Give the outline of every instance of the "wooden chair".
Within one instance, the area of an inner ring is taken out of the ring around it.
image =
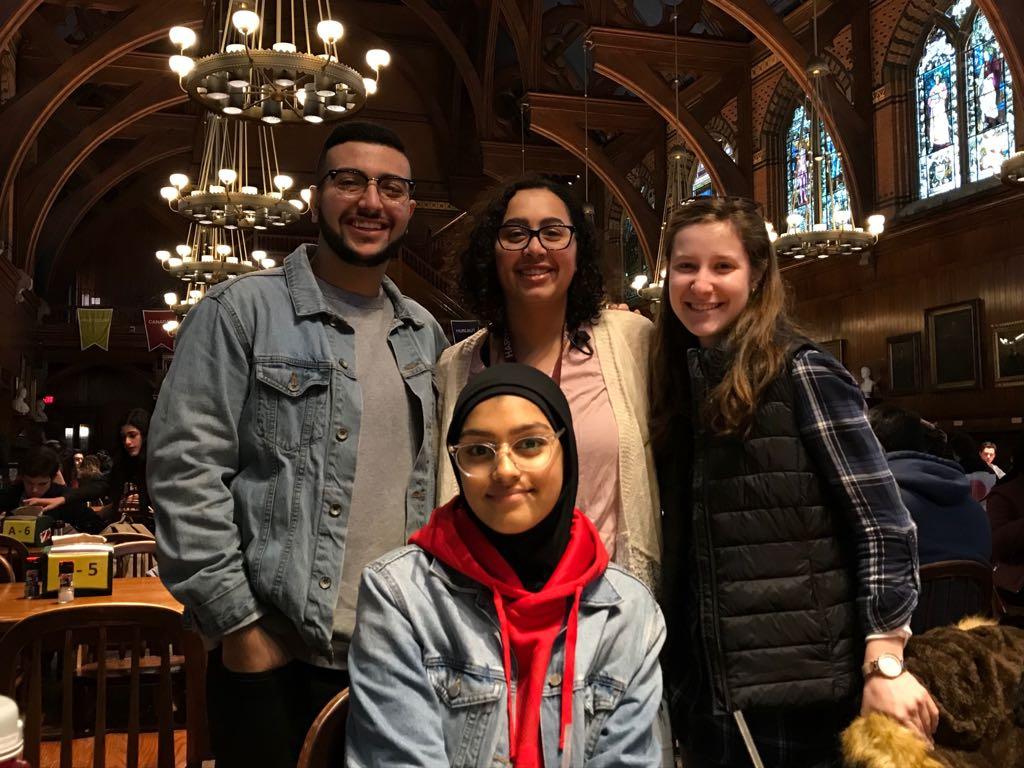
[[[7,559],[0,554],[0,583],[13,583],[17,581],[13,567]]]
[[[992,569],[988,566],[971,560],[954,560],[923,565],[920,570],[921,588],[918,604],[911,621],[911,629],[916,635],[934,627],[955,624],[968,615],[980,615],[999,618],[1001,614],[1001,604],[994,590],[992,579]]]
[[[115,533],[103,534],[103,536],[107,543],[113,545],[134,542],[154,541],[153,536],[139,533],[121,532]]]
[[[346,688],[334,697],[324,708],[317,717],[306,736],[298,763],[297,768],[331,768],[344,765],[345,749],[345,726],[349,705],[349,689]]]
[[[156,544],[154,539],[116,544],[113,548],[114,578],[133,577],[142,577],[152,568],[156,565]]]
[[[137,768],[141,759],[156,757],[157,768],[172,768],[175,764],[175,746],[184,736],[185,763],[190,768],[199,768],[208,752],[205,704],[205,654],[200,638],[184,629],[179,613],[170,608],[137,604],[90,604],[49,610],[20,620],[0,640],[0,692],[17,700],[25,722],[25,759],[33,765],[51,764],[66,768],[84,766],[90,762],[96,768],[109,764]],[[75,693],[84,698],[83,687],[72,685],[81,646],[99,649],[126,643],[129,650],[127,721],[124,735],[107,733],[113,698],[109,694],[106,652],[98,652],[91,738],[75,738]],[[59,717],[60,743],[42,741],[44,684],[47,669],[42,660],[56,657],[59,674]],[[175,732],[171,660],[176,649],[187,659],[181,674],[184,690],[186,730]],[[156,732],[143,732],[140,720],[144,675],[150,682],[155,678]],[[154,654],[158,664],[143,672],[144,647]]]
[[[25,544],[18,540],[8,536],[0,534],[0,556],[4,557],[12,567],[16,577],[15,581],[22,581],[24,578],[24,572],[25,560],[31,555]]]

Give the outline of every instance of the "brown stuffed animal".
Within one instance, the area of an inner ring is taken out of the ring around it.
[[[935,749],[930,751],[924,741],[891,718],[878,714],[857,718],[842,735],[845,763],[851,768],[1024,768],[1024,629],[996,625],[989,620],[966,619],[955,627],[941,627],[912,638],[907,645],[905,656],[907,667],[930,692],[939,709],[940,719],[935,736]]]

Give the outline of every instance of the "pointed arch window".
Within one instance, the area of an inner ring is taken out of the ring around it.
[[[786,139],[786,176],[788,203],[788,229],[793,230],[809,230],[819,224],[827,229],[850,221],[850,198],[843,171],[842,157],[820,119],[801,103],[794,111]]]
[[[709,196],[714,194],[711,177],[703,163],[698,161],[692,189],[692,196],[696,197],[703,196]],[[718,139],[721,144],[724,151],[730,158],[734,158],[734,148],[730,143],[721,139]]]
[[[1002,162],[1014,150],[1014,119],[1012,85],[1009,70],[987,20],[971,0],[957,0],[935,23],[927,38],[917,69],[916,87],[918,146],[918,170],[920,198],[926,198],[958,188],[966,181],[974,182],[996,175]]]

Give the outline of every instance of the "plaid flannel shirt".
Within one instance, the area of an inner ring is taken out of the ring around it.
[[[846,513],[854,535],[859,588],[858,603],[867,634],[886,633],[907,625],[917,602],[919,586],[916,526],[904,504],[882,449],[867,420],[863,395],[855,381],[842,365],[827,353],[812,348],[799,351],[793,360],[792,377],[795,384],[795,414],[806,448]]]

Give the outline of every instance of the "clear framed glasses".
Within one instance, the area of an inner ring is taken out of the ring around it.
[[[558,442],[565,429],[563,428],[552,434],[523,436],[513,441],[500,443],[474,442],[448,446],[448,452],[454,457],[456,465],[463,474],[470,477],[481,477],[490,475],[497,466],[500,453],[507,451],[509,458],[520,472],[533,472],[545,470],[557,452]]]
[[[403,202],[410,199],[415,190],[415,184],[413,180],[395,175],[387,174],[377,177],[371,177],[359,169],[351,168],[339,168],[329,170],[316,185],[321,188],[328,179],[335,190],[346,197],[359,197],[364,194],[370,182],[374,182],[377,186],[378,192],[381,197],[391,202]]]
[[[574,226],[563,224],[549,224],[537,229],[533,229],[517,224],[505,224],[498,228],[498,244],[504,249],[510,251],[525,250],[533,238],[537,237],[542,246],[548,250],[561,250],[568,247],[572,240],[575,230]]]

